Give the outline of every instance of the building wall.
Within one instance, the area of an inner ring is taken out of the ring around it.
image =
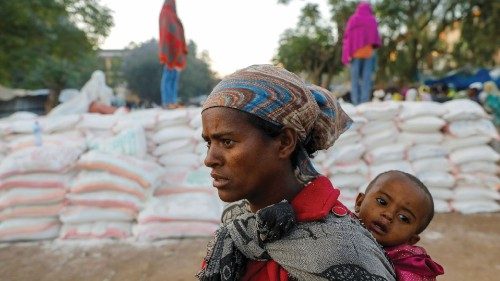
[[[45,108],[44,106],[48,96],[46,95],[41,95],[37,96],[33,96],[17,97],[12,99],[8,101],[0,101],[0,118],[5,117],[14,113],[18,111],[26,111],[35,113],[41,115],[45,114]]]

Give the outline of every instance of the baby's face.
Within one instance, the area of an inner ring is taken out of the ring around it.
[[[425,192],[408,178],[399,174],[387,174],[381,176],[372,186],[368,193],[364,195],[360,194],[356,201],[356,213],[377,241],[383,246],[393,246],[406,243],[413,244],[419,240],[417,232],[428,214],[429,203]]]

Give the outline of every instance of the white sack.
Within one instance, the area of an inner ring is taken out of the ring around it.
[[[477,103],[469,99],[456,99],[442,103],[447,110],[447,113],[443,115],[443,118],[448,121],[465,120],[469,120],[481,118],[486,118],[487,115],[483,108]]]
[[[464,163],[476,161],[488,161],[495,162],[500,159],[500,155],[494,150],[490,146],[484,145],[479,145],[481,146],[469,147],[465,148],[456,150],[450,153],[449,157],[452,162],[457,165]]]
[[[416,102],[406,102],[402,103],[402,107],[399,116],[400,119],[404,120],[422,116],[441,116],[445,114],[447,110],[442,103],[435,102],[429,101],[420,101]]]
[[[420,144],[413,146],[408,149],[408,160],[413,161],[425,158],[442,158],[447,156],[448,155],[448,151],[444,146],[436,144]]]
[[[404,160],[406,152],[406,145],[404,144],[397,143],[395,144],[383,145],[370,150],[365,153],[364,158],[369,164],[379,164],[387,162]]]
[[[446,125],[446,122],[442,119],[438,117],[432,116],[421,116],[416,118],[407,119],[399,123],[399,127],[402,131],[418,133],[430,133],[437,132]]]

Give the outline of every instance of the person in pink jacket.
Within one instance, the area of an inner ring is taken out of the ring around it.
[[[372,76],[375,69],[376,58],[375,49],[380,47],[381,43],[381,39],[378,30],[378,26],[370,4],[366,2],[362,1],[358,5],[353,15],[351,15],[347,22],[343,38],[342,55],[342,63],[345,65],[350,65],[351,81],[351,102],[355,105],[369,101],[372,87]]]
[[[442,266],[432,260],[423,247],[414,246],[420,239],[419,234],[425,230],[434,216],[434,206],[432,197],[426,186],[415,176],[401,171],[392,170],[378,175],[374,180],[370,182],[365,192],[358,194],[355,206],[355,214],[372,234],[378,243],[382,245],[395,270],[397,281],[425,281],[436,280],[436,276],[444,274]]]

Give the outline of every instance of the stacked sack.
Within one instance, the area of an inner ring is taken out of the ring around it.
[[[119,115],[115,114],[111,115],[109,114],[105,115],[96,113],[83,113],[80,120],[76,125],[76,128],[85,135],[88,140],[92,140],[96,139],[112,137],[114,135],[113,128],[119,119]]]
[[[79,147],[68,145],[49,145],[25,147],[11,152],[0,164],[0,241],[35,240],[56,238],[59,234],[61,224],[58,218],[59,213],[63,206],[69,180],[72,176],[72,169],[82,151]]]
[[[160,239],[171,238],[211,236],[218,227],[223,205],[212,186],[210,172],[203,164],[207,149],[206,142],[202,139],[201,108],[196,108],[167,111],[159,116],[158,131],[154,138],[158,144],[156,154],[159,158],[159,162],[166,168],[158,187],[154,192],[154,196],[139,215],[137,225],[133,231],[139,241],[148,241]]]
[[[423,102],[408,102],[402,103],[401,111],[398,117],[398,125],[401,131],[400,137],[399,141],[407,146],[407,158],[411,165],[414,175],[418,177],[429,189],[434,199],[435,210],[438,212],[447,212],[451,211],[449,202],[452,198],[452,189],[455,184],[455,177],[451,174],[452,166],[448,158],[448,149],[442,145],[444,137],[442,129],[447,123],[442,117],[447,111],[442,103],[422,101]]]
[[[360,187],[365,184],[368,178],[368,168],[362,157],[365,151],[365,145],[361,142],[362,138],[360,130],[366,123],[367,119],[358,115],[356,109],[352,104],[346,103],[341,103],[342,109],[349,115],[353,122],[348,130],[339,137],[332,147],[325,151],[319,151],[313,160],[317,167],[319,172],[328,176],[331,180],[334,186],[341,190],[340,199],[348,208],[353,208],[356,196]]]
[[[146,154],[142,156],[144,160],[152,161],[153,162],[157,162],[158,158],[153,156],[153,152],[157,147],[156,143],[153,141],[153,137],[156,132],[156,126],[158,119],[158,117],[162,111],[161,109],[155,108],[148,109],[138,110],[127,112],[122,112],[118,114],[119,116],[117,121],[113,127],[112,131],[116,134],[133,127],[141,127],[144,131],[145,138],[146,142]]]
[[[7,144],[5,143],[0,139],[0,162],[2,162],[2,161],[5,157],[7,150],[6,148]]]
[[[149,241],[168,238],[203,237],[209,237],[214,233],[220,222],[223,205],[211,183],[210,169],[203,167],[186,173],[174,175],[167,173],[164,177],[160,188],[156,189],[154,196],[148,203],[144,210],[139,214],[138,223],[134,230],[135,235],[139,241]]]
[[[495,127],[481,106],[470,100],[464,99],[448,101],[444,105],[448,111],[443,117],[449,122],[446,128],[446,136],[444,144],[450,151],[449,156],[451,162],[454,167],[454,171],[456,178],[456,184],[453,192],[451,204],[454,210],[462,213],[491,212],[500,211],[500,205],[495,201],[500,199],[498,192],[500,188],[500,181],[498,177],[499,170],[498,166],[499,154],[488,144],[494,139],[498,140],[499,137]]]
[[[66,196],[69,205],[60,212],[60,219],[64,223],[59,236],[64,239],[81,238],[113,238],[122,239],[132,236],[132,226],[135,222],[138,214],[142,209],[157,185],[159,178],[164,170],[154,162],[140,159],[145,157],[146,143],[142,127],[133,127],[119,133],[115,137],[107,139],[97,144],[92,144],[93,149],[81,156],[77,163],[79,173],[70,185],[70,191]]]
[[[357,107],[359,113],[369,121],[361,128],[362,137],[362,141],[366,148],[366,151],[363,157],[369,167],[369,180],[373,179],[380,173],[390,170],[399,170],[410,173],[414,173],[405,155],[406,147],[406,143],[400,141],[400,135],[396,121],[399,113],[401,104],[396,102],[387,101],[383,102],[378,102],[364,103]]]
[[[69,180],[73,176],[72,169],[78,157],[86,148],[85,139],[79,131],[75,130],[75,126],[80,120],[80,115],[70,115],[62,117],[39,117],[35,114],[27,112],[18,112],[0,121],[1,137],[1,152],[6,156],[0,163],[0,190],[1,212],[0,216],[1,240],[34,240],[52,238],[58,235],[60,224],[58,218],[58,213],[62,207]]]
[[[197,141],[196,135],[197,130],[189,125],[192,117],[200,114],[200,108],[192,109],[181,108],[173,110],[166,110],[159,113],[154,135],[152,137],[155,147],[152,153],[157,159],[157,162],[165,168],[166,173],[175,174],[179,173],[184,174],[194,169],[198,168],[201,164],[199,157],[195,152]]]

